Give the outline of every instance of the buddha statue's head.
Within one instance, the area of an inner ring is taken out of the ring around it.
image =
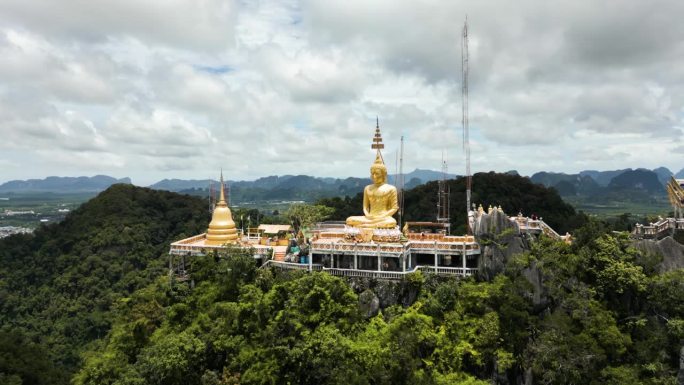
[[[387,182],[387,169],[383,161],[379,152],[375,160],[370,169],[371,179],[375,185],[381,185]]]

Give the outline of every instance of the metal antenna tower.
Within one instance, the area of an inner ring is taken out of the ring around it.
[[[399,180],[399,170],[398,166],[399,160],[399,149],[397,149],[395,153],[395,167],[394,172],[395,170],[394,179],[394,185],[397,186],[398,186]]]
[[[399,166],[399,177],[397,183],[399,190],[398,198],[399,202],[399,213],[398,217],[399,221],[398,223],[401,230],[402,223],[402,219],[404,206],[404,185],[403,164],[404,142],[404,138],[402,134],[400,141]]]
[[[437,222],[445,225],[447,235],[450,235],[450,220],[449,216],[450,208],[450,189],[447,182],[447,162],[444,158],[444,153],[442,156],[442,178],[438,181],[438,185],[437,216]]]
[[[461,49],[462,57],[462,116],[463,138],[463,145],[466,161],[466,223],[469,236],[472,232],[470,226],[469,215],[471,207],[471,195],[472,181],[470,159],[469,128],[468,113],[468,85],[469,63],[468,40],[468,27],[467,16],[462,31]]]

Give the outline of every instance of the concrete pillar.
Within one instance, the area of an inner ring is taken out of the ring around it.
[[[378,263],[377,268],[378,271],[381,271],[381,259],[380,250],[380,246],[378,243],[377,248],[377,259]]]
[[[357,270],[358,270],[358,250],[357,252],[358,245],[355,245],[354,248],[354,269]]]
[[[437,242],[435,241],[433,245],[434,249],[434,261],[435,273],[438,266],[438,257],[437,246]]]
[[[463,244],[462,263],[462,273],[465,278],[466,275],[466,261],[467,249],[467,245],[465,241]]]
[[[402,250],[401,259],[402,272],[405,272],[406,270],[406,263],[405,250]]]

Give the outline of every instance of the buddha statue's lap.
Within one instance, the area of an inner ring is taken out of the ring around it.
[[[350,226],[365,228],[392,228],[396,227],[397,223],[395,219],[391,217],[377,218],[369,218],[365,216],[352,216],[346,219],[346,224]]]

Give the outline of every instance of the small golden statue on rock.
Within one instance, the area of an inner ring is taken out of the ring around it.
[[[375,135],[371,149],[377,149],[376,159],[370,169],[371,177],[373,184],[369,185],[364,188],[363,199],[363,216],[352,216],[347,218],[346,225],[354,227],[372,229],[383,228],[381,229],[394,228],[398,225],[396,221],[392,216],[398,211],[397,189],[393,186],[387,183],[387,169],[385,165],[380,151],[384,146],[378,125],[377,123]]]

